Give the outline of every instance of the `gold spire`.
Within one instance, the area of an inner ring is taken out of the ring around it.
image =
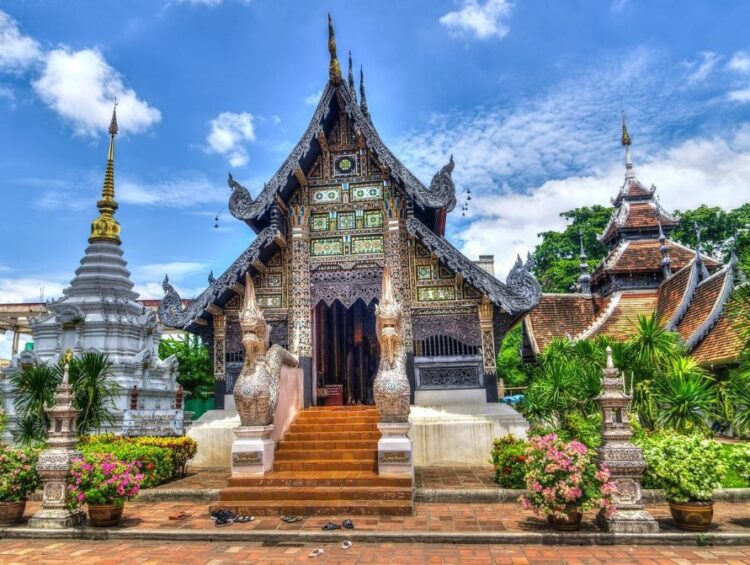
[[[100,213],[99,217],[94,220],[91,225],[91,234],[89,238],[90,243],[100,240],[107,240],[120,244],[119,236],[121,229],[119,223],[114,219],[114,214],[118,207],[115,197],[114,168],[114,160],[115,138],[118,132],[118,128],[116,112],[117,101],[115,100],[111,122],[109,128],[110,137],[106,167],[102,191],[102,197],[97,203],[97,207]]]
[[[329,72],[329,80],[335,85],[341,84],[342,78],[341,69],[337,57],[335,37],[332,18],[329,12],[328,17],[328,33],[329,37],[328,41],[328,45],[330,57]]]
[[[624,146],[631,146],[631,139],[627,127],[626,117],[623,110],[622,117],[622,131],[621,144]]]

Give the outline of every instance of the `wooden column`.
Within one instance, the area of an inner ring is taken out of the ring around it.
[[[478,307],[478,315],[481,334],[484,382],[488,402],[497,402],[498,396],[504,394],[504,384],[501,377],[498,381],[494,338],[493,315],[493,304],[485,295]]]
[[[291,244],[289,248],[291,257],[289,269],[290,290],[289,299],[290,305],[289,336],[298,336],[299,342],[299,366],[303,370],[304,380],[304,404],[306,408],[312,405],[313,399],[314,376],[312,374],[312,322],[311,299],[310,264],[309,211],[306,206],[295,205],[290,208],[291,230]]]
[[[226,388],[226,368],[225,364],[226,354],[226,318],[222,309],[218,312],[212,313],[213,321],[213,366],[215,382],[215,405],[216,409],[224,409],[224,395],[227,393]]]

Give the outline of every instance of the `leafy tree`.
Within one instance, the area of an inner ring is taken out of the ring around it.
[[[559,214],[569,223],[562,232],[552,230],[539,233],[542,241],[536,248],[533,254],[535,273],[545,292],[569,292],[579,274],[580,234],[583,235],[584,248],[588,257],[588,262],[592,271],[606,255],[607,248],[597,240],[606,227],[612,212],[611,208],[596,205],[591,207],[578,208]]]
[[[505,387],[520,387],[526,385],[534,370],[534,365],[524,362],[521,354],[523,327],[520,322],[506,334],[501,345],[496,362],[498,376],[504,379]]]
[[[177,379],[184,389],[191,392],[194,397],[203,398],[209,398],[213,396],[214,390],[214,379],[212,371],[212,365],[208,350],[199,337],[193,335],[185,334],[184,339],[167,338],[160,341],[159,346],[159,357],[164,359],[172,355],[177,356],[179,375]]]
[[[45,413],[45,407],[52,404],[55,391],[61,379],[61,375],[52,367],[42,364],[36,364],[13,374],[10,378],[15,394],[14,405],[18,418],[18,441],[25,445],[29,445],[43,438],[48,428],[48,419]]]
[[[697,234],[695,227],[696,223],[701,231],[702,246],[709,255],[723,260],[727,260],[734,236],[738,236],[738,250],[740,254],[750,247],[750,204],[746,204],[729,212],[719,207],[710,207],[703,205],[695,209],[675,212],[680,218],[680,222],[672,234],[672,238],[691,248],[697,246]]]

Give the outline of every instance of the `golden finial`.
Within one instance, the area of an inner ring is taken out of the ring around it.
[[[102,197],[97,203],[97,207],[100,213],[99,217],[94,220],[91,225],[91,234],[89,238],[90,243],[99,240],[107,240],[120,244],[119,234],[122,229],[113,216],[118,207],[115,197],[114,164],[115,137],[118,132],[118,128],[116,112],[117,100],[115,100],[109,131],[110,136],[107,161],[102,191]]]
[[[331,14],[329,12],[328,17],[328,35],[329,33],[328,45],[330,57],[329,72],[329,80],[335,85],[341,84],[342,80],[342,76],[340,66],[337,57],[335,36]]]
[[[63,356],[63,363],[66,367],[67,366],[69,365],[73,358],[73,352],[68,348],[65,352]]]
[[[631,139],[627,127],[626,117],[624,111],[622,113],[622,131],[621,144],[624,146],[631,146]]]

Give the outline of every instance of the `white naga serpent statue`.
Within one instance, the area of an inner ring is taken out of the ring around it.
[[[235,402],[242,426],[266,426],[272,424],[278,399],[281,371],[283,366],[298,367],[298,357],[277,344],[268,348],[268,327],[263,314],[257,303],[252,278],[246,273],[243,306],[239,314],[239,320],[242,333],[242,342],[245,352],[244,363],[233,391]]]

